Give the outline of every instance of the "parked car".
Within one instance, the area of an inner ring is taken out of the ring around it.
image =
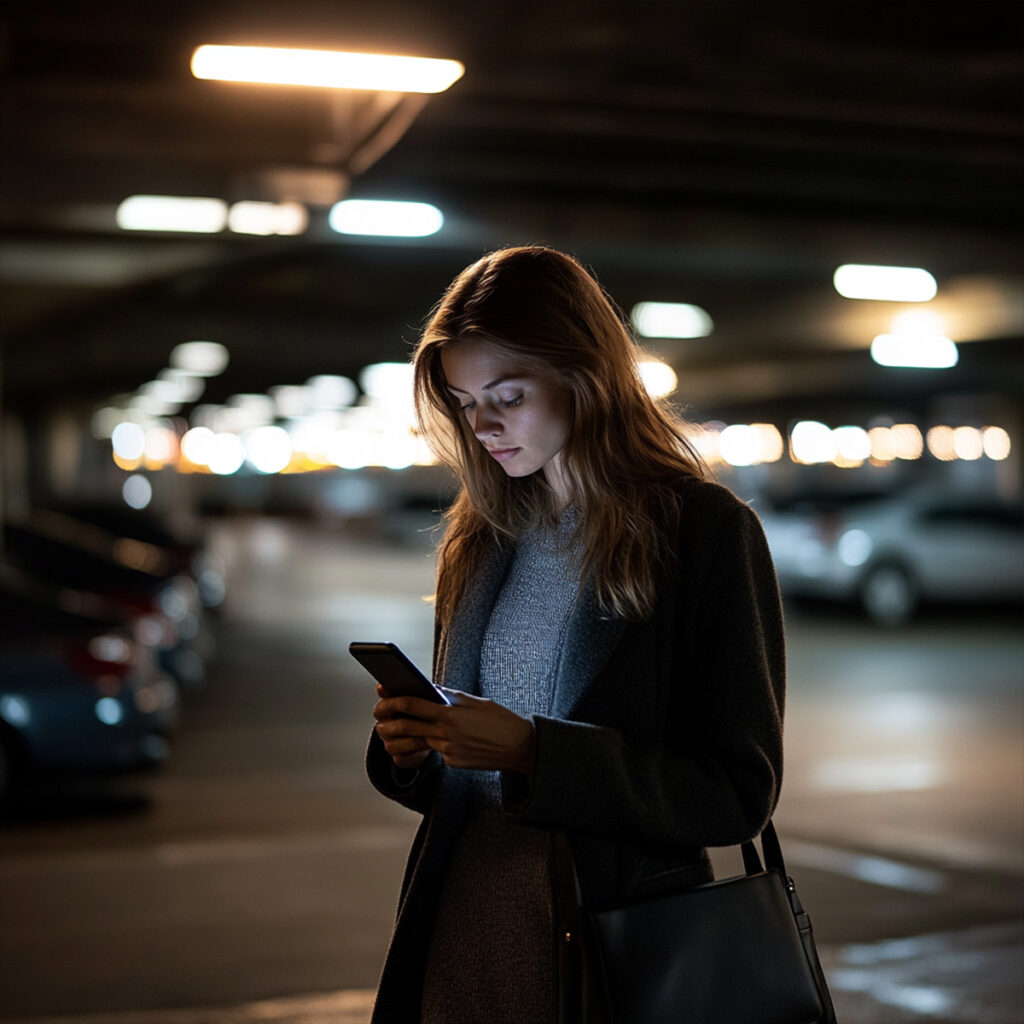
[[[146,633],[145,642],[155,649],[163,667],[183,685],[199,689],[205,682],[206,666],[214,651],[214,638],[198,581],[182,563],[182,551],[130,537],[120,536],[101,527],[51,510],[36,509],[4,525],[4,553],[10,563],[53,584],[98,594],[125,607],[126,611],[143,615],[140,626]]]
[[[939,492],[921,489],[893,493],[807,494],[768,501],[759,511],[784,594],[857,602],[874,622],[891,627],[909,621],[922,602],[1024,602],[1024,504],[1001,501],[995,497]]]
[[[96,595],[54,587],[8,564],[0,563],[0,802],[21,778],[60,772],[105,772],[138,769],[163,762],[178,720],[178,686],[161,668],[151,647],[136,637],[139,620]]]
[[[163,554],[171,571],[194,578],[202,605],[209,610],[221,608],[226,596],[226,574],[222,560],[209,550],[200,534],[172,527],[158,515],[147,510],[132,509],[122,504],[114,505],[92,502],[76,502],[34,511],[36,520],[46,518],[58,530],[62,521],[90,525],[118,538],[127,538],[157,547]]]

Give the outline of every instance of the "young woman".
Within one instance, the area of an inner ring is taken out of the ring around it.
[[[712,878],[705,847],[736,844],[757,835],[776,806],[781,774],[784,643],[776,580],[759,522],[748,507],[707,477],[674,414],[648,397],[637,372],[636,347],[610,299],[578,261],[549,248],[523,247],[492,252],[462,272],[448,289],[425,329],[415,355],[415,387],[420,424],[463,485],[449,513],[438,564],[434,677],[453,700],[448,708],[380,692],[367,759],[369,776],[380,792],[425,816],[410,854],[395,926],[377,997],[374,1024],[520,1024],[555,1021],[555,954],[548,859],[550,829],[568,830],[585,903],[595,907]]]

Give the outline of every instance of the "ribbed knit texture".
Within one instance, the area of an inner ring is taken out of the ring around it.
[[[541,1024],[555,1019],[555,981],[547,832],[511,820],[500,810],[500,780],[496,772],[473,772],[476,805],[454,851],[440,899],[428,957],[422,1007],[422,1024]],[[558,531],[540,528],[522,539],[490,618],[481,650],[480,694],[524,716],[549,713],[563,634],[578,589],[579,551],[571,542],[574,514],[564,514]]]

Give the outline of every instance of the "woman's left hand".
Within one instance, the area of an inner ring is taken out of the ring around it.
[[[452,705],[446,706],[411,697],[391,698],[381,702],[389,713],[415,716],[408,718],[388,717],[378,721],[376,729],[381,738],[420,737],[451,767],[480,770],[503,770],[530,774],[532,770],[534,741],[533,723],[493,701],[450,690],[445,692]]]

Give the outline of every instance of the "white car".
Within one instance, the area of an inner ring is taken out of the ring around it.
[[[754,504],[762,520],[783,594],[858,602],[876,623],[895,626],[910,619],[921,601],[960,601],[1003,602],[1024,601],[1024,504],[1005,502],[993,497],[914,490],[887,494],[804,495]]]

